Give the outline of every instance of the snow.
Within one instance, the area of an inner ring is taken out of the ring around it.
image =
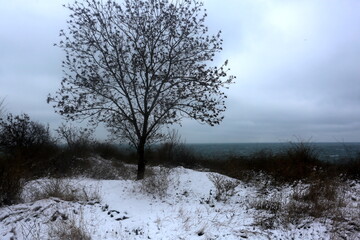
[[[35,186],[47,180],[42,179],[28,183],[23,193],[24,203],[0,208],[0,239],[4,240],[17,239],[54,239],[49,232],[54,231],[54,226],[59,227],[63,222],[79,226],[94,239],[103,239],[107,240],[118,239],[194,239],[198,240],[215,239],[331,239],[331,223],[325,220],[303,223],[296,226],[280,227],[276,229],[264,229],[254,223],[256,219],[262,212],[251,207],[251,203],[257,199],[261,191],[259,187],[246,183],[240,182],[236,189],[236,194],[225,201],[216,201],[214,197],[215,189],[213,184],[208,177],[208,172],[196,171],[179,167],[171,170],[169,179],[162,181],[171,181],[169,188],[164,196],[144,192],[142,181],[126,180],[98,180],[82,178],[68,180],[72,186],[80,191],[95,191],[100,199],[85,201],[65,201],[58,198],[49,198],[37,200],[32,200],[30,196]],[[352,196],[348,205],[348,211],[359,211],[359,184],[353,184]],[[286,195],[291,191],[291,187],[285,186],[279,190],[275,190],[267,196],[271,196],[277,192]],[[360,233],[355,231],[348,234],[348,239],[360,239]],[[153,170],[159,171],[160,167]]]

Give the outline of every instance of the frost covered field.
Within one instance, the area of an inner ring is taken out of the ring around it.
[[[360,209],[360,183],[350,182],[340,188],[343,190],[341,201],[337,206],[338,212],[329,211],[329,216],[311,217],[301,217],[301,207],[306,201],[300,201],[301,191],[307,191],[307,184],[300,184],[296,187],[292,186],[268,186],[264,178],[257,182],[241,182],[215,173],[201,172],[180,167],[171,169],[155,167],[144,181],[125,180],[97,180],[85,178],[71,179],[41,179],[27,183],[23,192],[22,197],[24,203],[0,208],[0,239],[129,239],[239,239],[360,239],[359,219]],[[333,214],[338,214],[341,220],[337,221]],[[293,206],[296,210],[290,211]]]

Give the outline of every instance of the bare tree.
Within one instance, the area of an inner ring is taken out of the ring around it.
[[[55,130],[57,133],[60,139],[65,140],[66,143],[69,148],[75,148],[81,146],[87,146],[94,142],[92,135],[93,135],[93,129],[84,128],[78,127],[76,127],[72,125],[67,125],[63,123]]]
[[[88,118],[93,123],[104,122],[113,134],[126,139],[136,147],[139,158],[138,165],[138,179],[143,179],[146,163],[144,153],[145,145],[162,138],[161,129],[164,125],[178,123],[184,117],[189,117],[212,126],[220,123],[223,118],[222,114],[225,110],[223,87],[232,82],[235,76],[227,76],[227,61],[221,66],[209,66],[217,53],[222,50],[221,32],[210,36],[205,24],[206,13],[201,2],[194,0],[125,0],[121,5],[113,0],[106,1],[86,0],[64,6],[71,11],[68,29],[60,31],[61,40],[58,45],[66,54],[66,58],[62,65],[65,73],[60,89],[54,97],[49,95],[48,101],[52,102],[59,113],[71,120]]]

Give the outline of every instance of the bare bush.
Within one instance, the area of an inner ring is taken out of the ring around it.
[[[121,149],[118,145],[108,142],[96,142],[93,144],[93,148],[92,148],[94,153],[102,158],[110,160],[124,160],[128,157],[125,149]]]
[[[288,208],[290,213],[293,211],[298,212],[302,212],[301,215],[305,214],[312,217],[318,218],[323,217],[327,217],[332,215],[342,207],[343,207],[344,203],[343,193],[345,189],[344,183],[338,178],[332,179],[316,179],[306,187],[301,190],[296,189],[291,197],[291,201]],[[296,207],[300,207],[300,209],[296,209]]]
[[[15,168],[23,168],[28,175],[23,175],[23,178],[40,177],[48,174],[52,170],[51,159],[57,154],[58,150],[57,146],[55,145],[55,141],[52,137],[48,128],[50,127],[37,122],[31,121],[29,116],[26,114],[15,116],[9,113],[5,119],[0,119],[0,145],[2,156],[10,162],[16,162],[17,166],[13,164]]]
[[[8,114],[6,119],[0,119],[0,146],[6,150],[11,151],[15,149],[24,148],[28,149],[36,146],[49,144],[53,142],[49,131],[49,127],[39,123],[30,120],[30,117],[26,114],[15,116]]]
[[[120,161],[114,160],[110,162],[112,163],[111,164],[114,169],[116,169],[118,176],[122,179],[126,179],[124,180],[131,179],[135,179],[134,172],[135,165],[127,165]]]
[[[92,145],[94,144],[93,134],[94,130],[86,128],[76,127],[72,125],[68,125],[62,124],[56,131],[58,134],[58,138],[61,140],[65,141],[67,145],[67,151],[74,156],[80,156],[78,157],[88,156],[92,149]]]
[[[99,191],[99,189],[87,189],[79,183],[75,184],[71,180],[63,179],[46,179],[43,181],[36,181],[32,183],[34,183],[30,188],[30,196],[27,196],[28,199],[33,201],[35,200],[44,199],[48,198],[53,197],[61,199],[65,201],[79,201],[90,202],[88,201],[96,202],[100,202],[101,198]]]
[[[283,210],[285,204],[284,203],[284,196],[280,193],[276,193],[269,196],[267,196],[264,194],[255,198],[251,203],[250,201],[250,207],[257,209],[255,210],[260,210],[260,213],[255,214],[254,221],[254,225],[260,226],[261,227],[265,229],[272,229],[276,227],[280,224],[281,224],[281,216],[280,216]]]
[[[281,211],[282,203],[281,199],[273,199],[275,198],[268,200],[269,199],[260,198],[251,203],[251,206],[258,210],[264,210],[269,212],[273,214],[277,213],[280,209]]]
[[[229,197],[233,196],[235,194],[235,190],[236,188],[239,184],[238,180],[228,178],[226,176],[214,173],[210,173],[207,175],[209,179],[214,185],[216,190],[216,194],[215,199],[218,201],[227,201]]]
[[[14,161],[9,161],[9,159],[0,157],[0,206],[5,205],[9,205],[17,203],[19,201],[19,197],[24,183],[23,175],[24,171],[21,165],[14,159],[11,159]]]
[[[49,131],[49,127],[39,123],[30,120],[29,116],[25,114],[14,116],[12,114],[8,114],[5,118],[0,118],[0,205],[4,204],[7,205],[16,203],[19,199],[19,195],[22,189],[23,184],[26,180],[35,176],[42,176],[48,173],[51,167],[48,160],[57,152],[57,148],[54,143]]]
[[[150,158],[151,163],[163,164],[170,167],[179,166],[183,166],[189,168],[194,168],[198,166],[199,158],[181,139],[178,131],[174,130],[167,133],[165,141],[156,148],[152,155],[148,156]]]
[[[293,192],[289,195],[285,197],[281,195],[276,194],[269,198],[259,198],[254,200],[250,205],[250,207],[260,210],[260,214],[257,214],[254,224],[267,229],[280,226],[299,225],[307,222],[311,222],[315,219],[330,219],[333,223],[340,222],[344,222],[343,211],[343,207],[346,206],[344,192],[346,188],[343,182],[339,179],[313,179],[313,181],[308,184],[299,183],[293,187]]]
[[[56,131],[61,139],[65,141],[70,148],[74,147],[78,145],[88,145],[93,142],[93,130],[91,129],[86,128],[76,127],[70,124],[71,125],[65,125],[64,122],[61,126],[56,129]]]
[[[141,181],[141,191],[152,195],[158,197],[162,198],[165,197],[170,186],[174,186],[178,183],[178,179],[171,173],[176,170],[163,167],[159,167],[158,169],[153,168],[153,170],[147,171],[146,177]]]
[[[178,132],[179,131],[173,130],[167,134],[167,138],[165,143],[162,144],[158,151],[159,155],[163,157],[165,161],[166,162],[170,163],[170,164],[174,162],[175,158],[175,154],[176,150],[181,143],[181,138]]]
[[[310,143],[312,142],[306,141],[302,141],[300,138],[298,142],[290,142],[291,146],[291,147],[287,149],[285,153],[289,159],[293,160],[294,161],[300,161],[306,163],[315,163],[318,161],[319,155],[318,151],[315,147],[315,146]]]
[[[89,158],[90,168],[83,174],[87,177],[94,179],[131,179],[133,170],[126,166],[123,162],[114,160],[108,160],[100,158]]]

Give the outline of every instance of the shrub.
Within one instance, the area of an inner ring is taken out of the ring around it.
[[[70,148],[83,145],[89,145],[94,142],[93,137],[93,129],[84,128],[78,127],[76,127],[72,125],[66,125],[63,123],[59,128],[55,130],[58,134],[60,139],[64,140],[68,146]]]
[[[294,162],[300,162],[312,164],[318,163],[318,153],[314,146],[307,142],[303,142],[302,141],[293,143],[291,143],[291,145],[285,152],[286,157],[290,160]]]
[[[259,175],[268,175],[272,179],[272,183],[275,184],[291,183],[295,181],[306,179],[319,172],[318,171],[326,165],[322,163],[318,160],[317,150],[310,144],[301,142],[299,143],[294,143],[282,152],[274,154],[272,151],[266,150],[262,150],[247,156],[233,156],[226,159],[221,159],[217,161],[206,161],[202,162],[203,166],[210,168],[210,171],[214,171],[239,179],[246,181],[257,179]]]
[[[23,150],[27,150],[36,146],[40,146],[47,145],[53,143],[49,130],[49,127],[36,122],[30,120],[30,118],[27,114],[23,114],[18,116],[14,116],[9,113],[6,119],[0,119],[0,146],[4,148],[7,152],[16,150],[17,149]]]
[[[360,166],[360,152],[354,157],[350,157],[346,159],[344,159],[338,163],[334,163],[333,165],[335,165],[333,167],[345,177],[351,179],[356,179],[360,180],[360,170],[359,172]]]
[[[8,114],[6,119],[0,119],[0,147],[3,151],[2,155],[10,162],[16,162],[16,167],[14,163],[11,167],[26,169],[23,173],[22,178],[42,177],[50,173],[51,164],[50,161],[58,152],[58,148],[55,144],[54,140],[50,134],[48,126],[32,121],[28,115],[24,114],[17,116],[13,116],[12,114]]]
[[[171,173],[176,170],[163,167],[158,167],[148,171],[145,178],[141,181],[141,185],[140,187],[141,191],[152,195],[156,197],[160,197],[161,198],[165,197],[170,186],[174,187],[178,183],[178,179]]]
[[[189,168],[194,168],[198,167],[200,159],[194,153],[189,147],[182,143],[176,144],[169,142],[165,142],[159,146],[152,152],[148,153],[150,160],[151,164],[162,164],[171,167],[181,166]]]
[[[309,177],[313,175],[320,165],[322,165],[318,158],[317,150],[309,143],[300,142],[298,143],[292,143],[292,146],[285,151],[286,152],[282,154],[278,157],[277,164],[278,170],[273,173],[274,176],[277,180],[289,182],[304,179]]]
[[[152,151],[148,152],[148,158],[151,164],[160,164],[165,165],[171,167],[178,166],[182,166],[190,168],[194,168],[198,167],[200,161],[199,157],[195,155],[193,151],[182,142],[180,137],[177,131],[171,131],[168,135],[166,141],[158,146]]]
[[[58,134],[59,139],[64,141],[67,145],[66,151],[74,157],[85,157],[89,156],[92,151],[92,147],[94,142],[93,135],[93,129],[84,128],[72,126],[73,125],[68,125],[62,124],[56,131]]]
[[[0,157],[0,206],[5,205],[9,205],[17,203],[19,200],[20,195],[24,182],[23,176],[25,171],[15,158],[9,159],[11,158]]]
[[[131,179],[132,177],[132,169],[129,169],[125,164],[120,161],[114,160],[108,160],[97,157],[95,158],[88,158],[89,164],[91,165],[89,169],[82,173],[87,177],[89,177],[95,179]]]
[[[301,142],[296,143],[291,143],[291,146],[286,149],[282,152],[275,154],[269,151],[261,151],[250,156],[247,161],[248,166],[247,167],[251,170],[257,172],[262,172],[271,176],[274,184],[292,183],[292,182],[306,179],[313,175],[317,171],[322,164],[318,159],[318,155],[316,149],[309,143]]]
[[[93,145],[92,150],[94,153],[94,154],[98,155],[102,158],[110,160],[113,159],[120,160],[125,158],[126,154],[116,145],[105,142],[95,142]]]
[[[88,202],[90,201],[95,202],[99,202],[101,199],[98,189],[87,189],[79,183],[75,184],[70,180],[55,178],[57,179],[45,179],[42,181],[33,181],[28,188],[29,196],[22,196],[28,200],[33,201],[37,200],[50,198],[52,197],[61,199],[65,201],[71,201],[75,202],[77,201]]]
[[[181,143],[181,138],[177,131],[173,130],[168,133],[167,137],[167,141],[161,144],[157,150],[156,156],[161,163],[166,163],[171,165],[175,165],[176,151],[178,147]]]
[[[201,161],[201,157],[197,156],[192,149],[188,147],[184,144],[178,144],[174,150],[173,155],[174,153],[173,161],[173,165],[186,167],[189,168],[198,168],[200,164],[198,163]]]
[[[281,210],[282,205],[282,201],[281,197],[274,197],[270,199],[261,198],[254,200],[250,205],[254,208],[258,210],[263,210],[268,212],[272,214],[276,214],[277,212]]]
[[[76,156],[73,151],[68,149],[69,148],[65,148],[60,151],[55,157],[51,159],[51,163],[50,176],[59,178],[62,177],[73,177],[82,175],[91,168],[91,164],[89,160],[86,158]]]
[[[112,160],[111,162],[111,166],[116,172],[117,177],[119,177],[122,179],[135,179],[136,176],[134,174],[135,170],[130,167],[126,165],[122,162],[117,160]]]
[[[344,191],[345,187],[342,181],[338,178],[332,179],[327,178],[325,179],[315,179],[305,188],[301,190],[295,189],[291,199],[293,200],[290,211],[301,212],[306,215],[316,218],[325,217],[331,212],[342,207],[343,203],[342,192]],[[300,206],[300,210],[294,209],[298,206]]]
[[[344,195],[343,194],[346,189],[342,181],[338,178],[334,179],[313,177],[309,184],[299,183],[293,187],[293,191],[290,195],[284,196],[280,194],[274,194],[269,197],[262,197],[254,199],[254,201],[250,203],[250,207],[262,211],[256,216],[254,224],[267,229],[282,226],[286,227],[290,225],[295,225],[303,224],[307,222],[311,222],[315,219],[330,219],[334,223],[340,221],[340,222],[344,221],[343,214],[343,208],[345,205]]]
[[[235,194],[235,190],[239,183],[237,180],[231,179],[222,175],[214,173],[210,173],[207,175],[210,181],[214,184],[216,191],[215,199],[218,201],[227,201],[229,197],[233,196]]]

